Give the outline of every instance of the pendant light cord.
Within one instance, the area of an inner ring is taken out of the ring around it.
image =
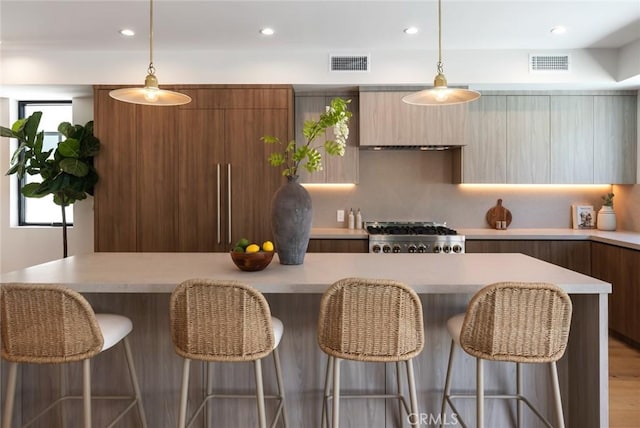
[[[149,53],[150,51],[149,61],[148,74],[155,75],[155,68],[153,64],[153,0],[150,0],[150,11],[149,15],[150,19],[149,29],[150,27],[149,36]]]
[[[441,0],[438,0],[438,55],[437,72],[441,74],[443,73],[442,52],[442,34],[441,27],[442,29],[441,18]]]

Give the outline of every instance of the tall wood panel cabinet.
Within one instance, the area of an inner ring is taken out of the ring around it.
[[[303,169],[299,170],[300,182],[305,183],[357,183],[359,175],[359,158],[358,154],[359,132],[359,100],[357,94],[329,95],[301,94],[295,96],[295,138],[298,145],[305,144],[307,140],[303,135],[304,123],[309,120],[317,121],[320,115],[325,112],[326,106],[330,105],[331,100],[337,96],[351,101],[348,106],[348,110],[353,114],[348,123],[349,132],[344,157],[327,155],[321,147],[323,170],[311,173]],[[317,137],[312,145],[315,147],[322,146],[324,142],[335,138],[332,129],[328,129],[324,135]]]
[[[277,148],[260,142],[260,137],[267,134],[276,135],[286,142],[293,137],[292,89],[285,85],[251,86],[182,85],[171,88],[189,94],[194,100],[189,104],[177,107],[152,107],[127,104],[111,99],[107,94],[114,87],[97,85],[94,90],[95,108],[95,134],[102,140],[102,151],[96,158],[96,166],[100,175],[95,197],[95,251],[225,251],[242,236],[260,242],[271,238],[270,223],[270,201],[273,194],[283,182],[281,171],[270,166],[267,160],[269,153]]]

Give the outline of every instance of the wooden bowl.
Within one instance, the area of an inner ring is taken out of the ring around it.
[[[254,253],[242,253],[231,251],[230,254],[233,261],[240,270],[247,271],[260,271],[267,267],[270,263],[274,255],[274,251],[267,252],[265,251],[261,251]]]

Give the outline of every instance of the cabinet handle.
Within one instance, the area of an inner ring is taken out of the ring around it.
[[[217,243],[221,245],[221,170],[219,162],[217,165]]]
[[[228,164],[228,181],[227,179],[228,187],[228,225],[228,243],[231,244],[232,242],[232,209],[231,205],[232,197],[232,183],[231,164]]]

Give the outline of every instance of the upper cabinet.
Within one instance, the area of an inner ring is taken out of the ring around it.
[[[468,183],[506,183],[507,179],[506,164],[507,166],[506,97],[502,95],[496,96],[484,96],[469,104],[469,112],[466,141],[470,143],[463,148],[463,158],[462,162],[464,181]]]
[[[358,153],[359,131],[359,104],[358,95],[335,95],[350,100],[349,111],[353,114],[348,123],[349,133],[344,156],[327,155],[321,147],[323,169],[309,174],[304,168],[299,169],[300,182],[305,183],[357,183],[359,174],[359,158]],[[306,143],[306,139],[303,134],[304,122],[310,120],[317,120],[335,96],[327,95],[302,94],[295,97],[295,138],[298,145]],[[319,148],[328,140],[334,140],[333,129],[328,129],[324,135],[317,137],[312,145]]]
[[[561,184],[594,184],[594,129],[593,125],[594,115],[594,96],[552,96],[550,100],[550,175],[550,183]]]
[[[509,183],[524,184],[549,184],[549,96],[509,96],[507,102],[507,179]]]
[[[636,182],[637,96],[624,93],[604,95],[580,94],[539,94],[485,94],[477,101],[469,105],[469,115],[466,140],[467,145],[462,150],[462,182],[469,183],[545,184],[631,184]]]
[[[458,146],[464,144],[467,109],[467,104],[439,107],[410,105],[401,101],[403,97],[413,91],[360,91],[360,146]]]
[[[637,138],[637,96],[623,96],[594,96],[594,105],[593,129],[594,135],[594,178],[596,183],[636,184]]]

